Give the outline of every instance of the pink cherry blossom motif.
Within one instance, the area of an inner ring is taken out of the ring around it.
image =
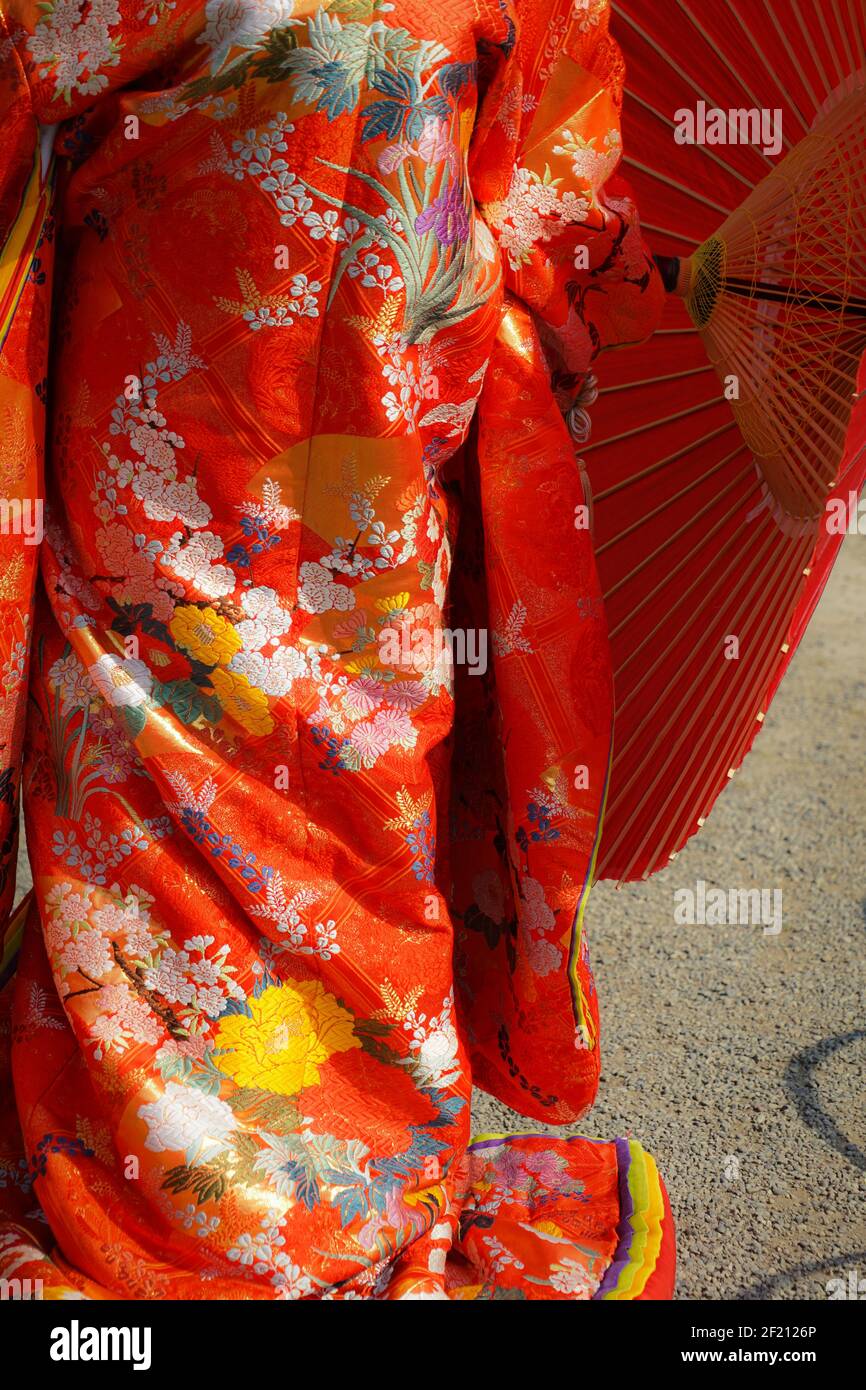
[[[89,929],[80,932],[66,943],[61,952],[61,963],[69,971],[83,970],[88,976],[98,979],[112,969],[114,961],[109,941],[97,929]]]

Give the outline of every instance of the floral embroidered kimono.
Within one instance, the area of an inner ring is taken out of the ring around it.
[[[0,1276],[41,1279],[46,1298],[669,1298],[673,1289],[673,1230],[656,1166],[639,1144],[530,1132],[579,1120],[592,1104],[599,1075],[598,1013],[583,928],[605,793],[613,716],[607,635],[568,417],[580,427],[600,353],[651,333],[664,295],[617,170],[622,65],[601,0],[2,0],[0,274],[2,887],[9,916],[21,794],[35,891],[5,928]],[[469,1137],[472,1083],[528,1116],[526,1135]]]

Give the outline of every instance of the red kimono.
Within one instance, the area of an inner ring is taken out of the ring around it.
[[[611,757],[611,667],[585,500],[568,425],[592,398],[596,357],[653,330],[663,293],[626,190],[616,187],[622,62],[608,31],[608,0],[331,0],[2,0],[0,363],[4,513],[0,614],[3,903],[11,905],[20,788],[35,892],[6,929],[0,1276],[40,1279],[46,1298],[653,1298],[672,1294],[672,1220],[654,1163],[638,1143],[531,1134],[470,1139],[469,1100],[473,1082],[540,1124],[572,1124],[591,1107],[599,1075],[598,1013],[583,927]]]

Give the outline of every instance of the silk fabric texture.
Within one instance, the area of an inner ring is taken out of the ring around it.
[[[59,1298],[622,1298],[670,1296],[674,1271],[671,1216],[654,1163],[638,1143],[531,1134],[469,1138],[472,1082],[537,1123],[571,1125],[590,1108],[599,1078],[598,1010],[583,925],[610,764],[611,668],[586,503],[564,411],[585,431],[598,354],[651,333],[663,296],[626,189],[617,182],[622,65],[603,0],[294,3],[290,0],[95,0],[89,5],[3,0],[3,484],[10,519],[2,537],[3,886],[9,912],[20,784],[35,891],[6,928],[1,1270]],[[23,532],[45,498],[45,541]]]

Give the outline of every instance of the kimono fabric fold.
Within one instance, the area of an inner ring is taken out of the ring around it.
[[[648,336],[663,298],[627,189],[617,181],[622,67],[604,0],[390,5],[274,0],[111,4],[83,11],[5,0],[1,99],[8,151],[0,183],[3,487],[19,526],[0,535],[3,957],[0,1277],[41,1280],[44,1297],[163,1299],[646,1299],[672,1296],[674,1257],[671,1211],[655,1163],[638,1142],[532,1132],[471,1138],[469,1103],[473,1083],[542,1125],[575,1123],[592,1105],[600,1071],[598,1013],[584,926],[611,759],[612,687],[606,623],[593,557],[591,514],[566,417],[580,438],[605,349]],[[18,801],[23,800],[34,893],[10,914]]]

